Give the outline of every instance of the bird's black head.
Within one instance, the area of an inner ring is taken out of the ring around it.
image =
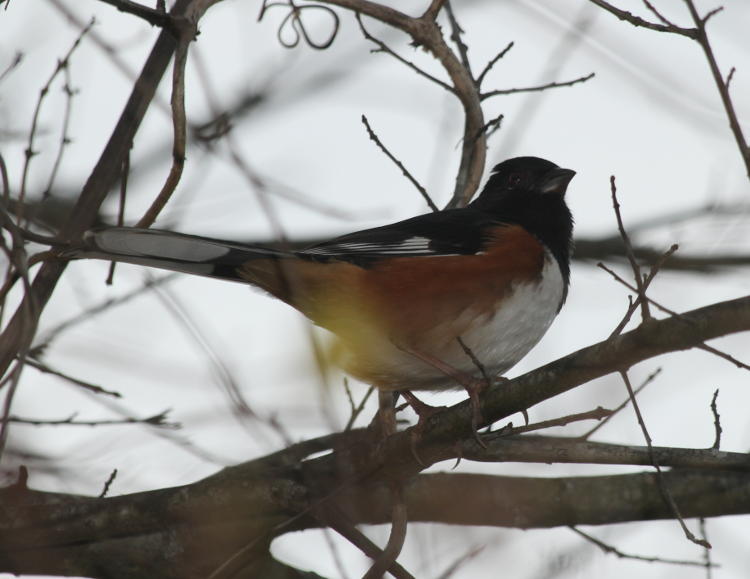
[[[545,159],[530,157],[518,157],[507,160],[495,166],[481,196],[490,196],[512,191],[522,191],[534,194],[543,194],[550,193],[564,195],[568,184],[575,174],[572,170],[560,168],[555,164]]]
[[[471,203],[471,207],[489,214],[499,222],[521,225],[543,242],[557,259],[566,278],[569,270],[569,258],[572,236],[573,220],[564,198],[567,187],[576,172],[569,169],[564,169],[549,161],[535,157],[517,157],[505,161],[495,166],[481,194]]]

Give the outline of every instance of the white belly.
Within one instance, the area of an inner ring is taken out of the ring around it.
[[[467,318],[457,325],[455,319],[439,322],[445,326],[447,341],[441,349],[427,353],[465,374],[480,377],[480,373],[471,358],[464,352],[451,332],[453,325],[470,328],[460,336],[491,377],[502,374],[523,358],[543,336],[558,313],[565,290],[565,284],[556,260],[548,253],[540,279],[518,284],[503,299],[501,309],[491,317],[470,308],[461,313]],[[359,352],[357,357],[343,349],[340,364],[350,373],[385,390],[418,389],[442,389],[461,388],[459,384],[434,367],[397,347],[385,337],[374,336],[366,353]]]

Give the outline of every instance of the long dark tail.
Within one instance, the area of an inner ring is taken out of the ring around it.
[[[238,275],[238,268],[250,261],[260,259],[273,260],[291,256],[288,253],[259,246],[247,245],[209,238],[153,229],[145,229],[122,227],[107,227],[92,230],[86,233],[83,244],[65,251],[62,255],[72,259],[100,259],[146,266],[203,276],[215,277],[235,281],[250,281]]]

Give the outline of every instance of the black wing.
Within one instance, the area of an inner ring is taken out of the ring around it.
[[[426,214],[388,225],[347,234],[307,248],[299,252],[298,256],[320,261],[337,260],[350,262],[363,267],[368,267],[381,258],[390,257],[420,257],[475,254],[481,251],[486,241],[486,234],[488,227],[498,225],[497,219],[484,212],[470,208],[463,208]]]

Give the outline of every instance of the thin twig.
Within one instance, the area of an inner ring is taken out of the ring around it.
[[[120,399],[123,396],[118,392],[105,389],[100,386],[75,378],[67,374],[51,368],[47,365],[33,358],[26,358],[26,364],[40,371],[40,372],[56,376],[70,383],[83,388],[91,392],[98,394],[102,394]]]
[[[92,170],[84,183],[70,217],[60,226],[60,239],[77,239],[89,228],[96,218],[98,210],[108,192],[117,179],[125,154],[147,111],[159,84],[171,61],[176,45],[173,33],[162,30],[149,53],[142,70],[132,89],[118,121]],[[49,301],[66,267],[66,263],[60,260],[52,260],[44,263],[35,277],[31,291],[26,293],[0,336],[0,372],[4,374],[19,356],[27,350],[33,336],[28,330],[30,311],[37,317]],[[183,19],[189,11],[192,22],[197,22],[214,3],[190,0],[175,0],[170,14]]]
[[[118,473],[118,469],[113,469],[113,470],[107,480],[106,480],[102,490],[98,497],[99,498],[105,498],[108,493],[110,488],[116,477]]]
[[[717,407],[717,401],[719,390],[715,389],[710,406],[714,418],[715,438],[711,448],[715,450],[719,450],[721,443],[722,429],[720,420],[720,416]]]
[[[671,493],[667,487],[663,477],[663,472],[653,452],[652,440],[649,433],[637,402],[627,371],[619,371],[627,390],[640,427],[649,452],[649,458],[656,471],[656,477],[659,489],[665,502],[669,507],[678,521],[687,539],[692,542],[705,548],[711,548],[711,546],[705,539],[697,538],[688,528]]]
[[[694,346],[698,349],[704,350],[730,362],[740,369],[750,370],[750,365],[749,365],[726,353],[704,343]],[[607,272],[617,281],[632,291],[637,291],[637,289],[608,267],[601,263],[598,263],[597,266]],[[651,298],[645,296],[649,303],[658,309],[668,314],[677,318],[682,318],[682,315],[662,305]]]
[[[421,18],[427,20],[435,20],[438,14],[442,8],[446,0],[432,0],[430,5],[424,13]]]
[[[180,428],[180,424],[175,422],[170,422],[166,420],[168,414],[171,410],[165,410],[155,415],[144,418],[140,418],[128,417],[120,419],[80,420],[76,420],[77,413],[63,419],[46,419],[27,418],[11,415],[6,419],[7,422],[34,426],[82,426],[91,427],[134,424],[143,424],[156,427],[174,429]]]
[[[54,326],[47,331],[33,348],[32,353],[40,352],[48,347],[59,335],[81,323],[88,321],[93,317],[108,311],[113,308],[127,303],[137,297],[142,295],[153,288],[177,279],[179,274],[171,273],[160,277],[148,278],[141,286],[119,296],[114,298],[109,299],[88,308],[76,315]]]
[[[223,358],[219,350],[213,346],[208,337],[194,318],[174,293],[163,287],[155,288],[154,295],[158,298],[168,312],[204,356],[213,372],[221,389],[231,403],[232,411],[238,423],[244,427],[253,426],[263,419],[249,404],[235,376]],[[290,438],[283,429],[276,429],[286,443],[292,442]],[[257,436],[265,434],[255,427],[251,434]],[[272,426],[281,426],[265,419],[264,423]]]
[[[125,209],[127,196],[127,188],[130,169],[130,155],[128,152],[123,161],[122,173],[120,181],[118,210],[117,219],[117,226],[122,227],[124,224]],[[108,285],[112,285],[116,266],[116,262],[112,261],[110,264],[108,274],[104,284]]]
[[[13,60],[9,64],[1,74],[0,72],[0,83],[22,62],[24,56],[22,52],[17,52],[14,56]]]
[[[605,553],[614,555],[619,558],[635,560],[653,563],[660,563],[685,566],[690,566],[705,567],[707,563],[700,561],[696,561],[673,559],[658,557],[650,557],[625,553],[614,547],[573,526],[567,527],[577,534],[598,547]],[[718,565],[709,564],[712,567],[718,567]]]
[[[614,411],[600,407],[596,409],[584,412],[572,414],[557,418],[517,427],[510,426],[501,428],[499,432],[502,436],[511,436],[553,427],[565,426],[571,423],[587,420],[600,420],[610,418]]]
[[[427,204],[433,212],[439,211],[438,207],[434,203],[426,190],[413,176],[397,158],[385,147],[371,127],[366,116],[363,114],[361,117],[361,121],[366,127],[369,137],[402,172],[417,189]]]
[[[647,0],[642,0],[647,9],[653,13],[657,18],[660,21],[666,26],[672,27],[676,27],[676,25],[665,17]]]
[[[363,36],[378,46],[378,48],[372,52],[383,52],[390,55],[397,60],[411,69],[419,75],[433,82],[444,89],[455,94],[455,89],[447,83],[428,73],[410,61],[402,57],[383,42],[371,34],[365,27],[359,12],[355,12],[355,17],[360,27]]]
[[[0,152],[0,183],[2,183],[2,199],[3,203],[7,206],[10,201],[10,186],[6,162],[5,161],[3,156]]]
[[[726,89],[729,90],[730,86],[736,72],[736,67],[732,66],[726,78],[725,85]]]
[[[0,385],[0,389],[8,384],[2,411],[3,422],[0,426],[0,460],[2,457],[9,437],[9,424],[5,421],[10,414],[12,404],[20,382],[20,378],[28,360],[30,349],[30,344],[37,329],[41,309],[38,300],[32,291],[29,276],[29,266],[23,237],[20,230],[3,208],[0,208],[3,226],[10,234],[12,247],[8,249],[4,237],[0,235],[3,250],[7,254],[9,263],[23,282],[24,297],[17,311],[19,317],[22,346],[17,349],[15,365],[5,376]]]
[[[655,23],[647,21],[628,12],[617,8],[604,0],[589,0],[594,4],[623,20],[637,27],[642,27],[661,32],[678,34],[695,40],[701,47],[704,53],[727,116],[729,124],[745,166],[748,177],[750,177],[750,151],[729,92],[729,83],[732,73],[725,80],[720,70],[706,31],[706,26],[709,20],[723,10],[723,5],[711,10],[701,17],[693,0],[684,0],[695,26],[694,28],[684,28],[675,25],[665,18],[646,0],[645,5],[662,23]]]
[[[467,72],[473,76],[473,75],[468,57],[468,46],[463,42],[462,35],[464,31],[459,24],[454,14],[450,0],[446,0],[444,5],[451,29],[451,34],[450,39],[453,41],[457,48],[461,62]]]
[[[327,527],[322,527],[323,536],[334,563],[334,565],[339,576],[346,579],[348,576],[340,551],[343,544],[334,540],[334,535],[331,529]]]
[[[620,20],[625,21],[637,27],[641,27],[656,31],[676,34],[695,39],[697,35],[697,30],[690,28],[684,28],[672,25],[660,24],[654,23],[641,18],[627,11],[619,9],[604,0],[589,0],[594,4],[616,16]]]
[[[480,130],[477,136],[484,135],[487,139],[494,134],[501,126],[504,119],[504,115],[505,114],[501,113],[495,117],[487,122]]]
[[[706,25],[709,19],[724,9],[720,6],[710,11],[703,17],[700,16],[693,0],[684,0],[696,28],[697,35],[695,39],[701,47],[708,63],[715,85],[719,93],[731,130],[744,163],[748,177],[750,178],[750,151],[734,106],[729,90],[729,84],[732,74],[725,80],[721,72],[706,31]]]
[[[482,100],[497,96],[533,92],[539,92],[555,88],[568,87],[585,82],[595,77],[597,74],[592,72],[587,75],[579,77],[569,81],[556,82],[552,82],[536,86],[493,90],[481,93],[480,98]]]
[[[101,50],[105,57],[110,60],[115,69],[119,70],[128,81],[134,82],[138,75],[126,60],[120,56],[117,46],[109,41],[105,36],[100,35],[93,29],[88,35],[89,41]],[[71,8],[70,3],[65,0],[48,0],[49,4],[59,11],[62,16],[72,25],[80,29],[84,28],[85,24]],[[163,96],[159,95],[154,98],[154,103],[157,109],[166,115],[170,114],[169,106],[162,97]]]
[[[613,174],[610,178],[611,195],[613,207],[616,217],[618,228],[625,247],[625,252],[631,267],[637,288],[638,302],[640,303],[642,319],[644,323],[652,318],[646,297],[644,281],[642,276],[640,267],[635,257],[629,237],[625,229],[620,211],[620,205],[617,196],[617,192],[615,180],[615,176]]]
[[[580,440],[587,440],[597,431],[610,421],[612,417],[618,413],[630,403],[630,397],[627,397],[623,402],[612,410],[609,415],[603,418],[599,423],[595,425],[588,431],[580,436]],[[658,368],[653,372],[635,389],[634,393],[636,396],[647,386],[654,381],[656,377],[662,372],[662,368]]]
[[[46,199],[51,193],[63,156],[65,149],[71,141],[68,133],[72,108],[72,102],[73,96],[78,93],[72,87],[70,71],[70,67],[64,67],[65,82],[63,87],[63,91],[65,95],[65,103],[60,141],[57,154],[44,191],[42,195],[42,200]]]
[[[704,547],[703,552],[703,563],[706,569],[706,579],[712,579],[712,568],[720,566],[712,563],[711,556],[711,550]],[[707,531],[706,526],[706,520],[704,517],[700,517],[698,523],[699,521],[699,531],[701,535],[704,539],[708,541]]]
[[[643,281],[643,290],[645,295],[645,293],[658,272],[664,264],[679,248],[678,244],[673,244],[657,261],[651,268],[650,272]],[[633,314],[643,300],[641,295],[637,295],[635,300],[631,300],[628,308],[622,320],[612,332],[608,338],[612,338],[620,334],[630,320]]]
[[[24,152],[25,156],[18,196],[19,206],[19,213],[17,221],[20,223],[21,219],[20,210],[26,195],[26,187],[30,163],[33,156],[37,154],[34,148],[34,144],[41,108],[45,98],[48,93],[52,83],[60,72],[68,66],[71,57],[84,38],[96,21],[92,18],[89,22],[80,32],[67,52],[62,59],[58,60],[55,68],[40,92],[33,115],[28,139],[27,146]]]
[[[197,34],[197,26],[186,19],[180,19],[180,23],[178,44],[175,54],[173,69],[172,95],[171,100],[173,128],[173,137],[172,164],[168,176],[159,193],[146,212],[135,225],[140,228],[147,228],[154,222],[173,194],[181,178],[185,162],[186,142],[185,89],[185,70],[189,45]]]
[[[346,389],[348,393],[350,401],[352,405],[350,417],[345,426],[343,431],[348,431],[352,429],[354,423],[364,409],[366,403],[376,389],[372,386],[370,386],[360,402],[355,406],[351,397],[351,393],[348,385],[348,381],[345,381]]]
[[[492,69],[496,63],[500,60],[512,49],[514,45],[514,41],[512,41],[494,57],[487,63],[485,67],[477,78],[476,81],[477,86],[481,88],[481,86],[486,76]]]
[[[144,20],[153,26],[165,28],[170,27],[171,23],[171,19],[169,15],[162,11],[150,8],[142,4],[128,0],[99,0],[105,3],[113,6],[121,12],[134,15]]]

